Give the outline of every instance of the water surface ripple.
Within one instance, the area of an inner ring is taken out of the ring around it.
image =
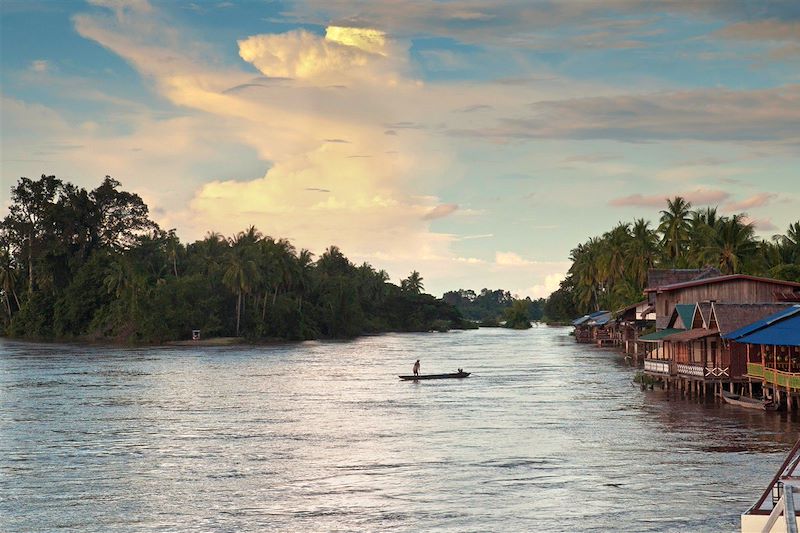
[[[568,329],[539,327],[525,332],[491,329],[443,334],[394,334],[341,342],[313,342],[262,347],[142,348],[133,349],[3,342],[0,354],[0,530],[9,532],[66,529],[88,531],[386,530],[513,531],[735,531],[740,514],[759,494],[798,435],[797,426],[787,414],[750,412],[715,403],[671,398],[659,391],[643,392],[631,383],[633,372],[615,352],[574,344]],[[470,379],[412,383],[397,380],[419,357],[424,372],[454,371],[458,366],[474,373]]]

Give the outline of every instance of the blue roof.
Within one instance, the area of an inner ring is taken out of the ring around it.
[[[796,305],[787,308],[765,318],[728,333],[721,335],[722,338],[732,340],[738,340],[744,336],[755,332],[761,330],[774,323],[797,314],[800,313],[800,305]]]
[[[590,325],[599,325],[597,326],[603,325],[609,322],[612,318],[612,314],[606,311],[604,315],[600,315],[594,318],[590,321]]]
[[[591,319],[590,318],[589,315],[584,315],[584,316],[577,319],[573,320],[572,324],[575,326],[581,325]]]
[[[581,325],[591,320],[595,319],[604,315],[608,314],[610,319],[610,312],[603,310],[599,311],[589,314],[585,315],[573,321],[572,324],[575,326]],[[604,320],[603,324],[609,320]]]

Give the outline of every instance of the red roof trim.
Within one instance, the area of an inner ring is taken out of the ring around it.
[[[653,292],[657,292],[668,291],[721,282],[737,280],[745,280],[766,282],[779,285],[790,287],[800,288],[800,283],[774,279],[758,277],[749,275],[735,274],[704,279],[700,280],[685,282],[648,289],[645,289],[644,293]]]

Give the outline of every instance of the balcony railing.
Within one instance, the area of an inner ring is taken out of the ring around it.
[[[650,372],[663,374],[668,375],[671,373],[670,368],[670,361],[659,360],[645,359],[644,364],[644,370]]]
[[[706,377],[705,368],[703,365],[697,365],[681,363],[677,363],[677,373],[680,375],[685,375],[702,378]]]
[[[756,363],[751,363],[747,362],[747,374],[751,376],[758,377],[763,377],[763,372],[764,370],[763,365]]]
[[[715,367],[705,367],[705,377],[711,379],[722,378],[726,378],[730,376],[730,368],[728,367],[723,368]]]
[[[791,373],[777,370],[770,368],[766,368],[762,365],[758,363],[747,363],[747,371],[748,375],[756,377],[761,377],[765,382],[784,387],[788,387],[796,389],[800,389],[800,373]]]

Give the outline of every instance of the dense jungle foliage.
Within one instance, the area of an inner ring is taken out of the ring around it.
[[[717,208],[694,209],[682,196],[667,200],[666,208],[659,213],[659,224],[653,228],[650,221],[638,219],[631,223],[621,222],[601,236],[592,238],[573,249],[570,256],[572,265],[559,290],[550,295],[544,311],[549,320],[567,320],[591,311],[602,309],[614,310],[641,300],[647,281],[647,271],[651,268],[692,268],[715,267],[725,274],[747,274],[784,280],[800,282],[800,221],[792,223],[785,234],[774,235],[770,240],[756,238],[754,226],[744,214],[721,215]]]
[[[189,338],[193,329],[201,329],[203,337],[238,336],[255,339],[347,338],[370,332],[443,330],[469,326],[455,307],[424,293],[423,279],[416,270],[398,286],[390,283],[388,274],[367,264],[355,265],[334,245],[316,259],[309,250],[297,250],[288,240],[264,236],[253,226],[228,239],[215,232],[191,244],[182,244],[173,230],[165,231],[149,218],[147,206],[138,195],[121,190],[120,183],[108,176],[96,190],[88,191],[49,175],[36,180],[21,178],[12,189],[11,206],[0,227],[0,297],[3,309],[0,327],[6,335],[18,338],[96,340],[151,343]]]

